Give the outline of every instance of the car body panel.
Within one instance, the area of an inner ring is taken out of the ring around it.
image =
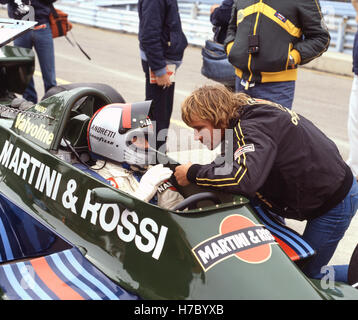
[[[109,279],[101,272],[85,259],[78,249],[74,248],[44,256],[23,261],[6,264],[0,266],[0,281],[2,289],[2,298],[14,300],[137,300],[137,297],[128,293]]]
[[[197,246],[218,236],[223,223],[227,218],[231,218],[248,221],[250,228],[261,228],[261,223],[249,207],[246,199],[232,203],[206,208],[200,211],[181,213],[169,212],[157,206],[138,200],[75,168],[41,146],[16,133],[13,125],[19,118],[28,117],[31,122],[36,113],[53,116],[51,108],[67,112],[65,108],[58,107],[65,102],[61,93],[57,102],[55,96],[50,98],[51,103],[41,103],[42,108],[36,106],[12,120],[2,119],[0,123],[0,196],[8,202],[16,205],[47,228],[52,230],[74,246],[83,249],[86,258],[103,273],[126,290],[145,299],[262,299],[266,298],[303,299],[318,299],[323,298],[313,284],[300,272],[296,266],[274,241],[258,247],[264,247],[270,252],[259,261],[242,259],[236,255],[225,255],[206,270],[194,250]],[[110,197],[102,202],[95,197],[93,190],[103,189],[108,190]],[[206,259],[212,254],[209,249],[205,249]],[[238,226],[234,232],[238,233],[246,228]],[[220,257],[222,253],[216,246],[216,255]],[[80,90],[73,90],[72,94],[77,95]],[[64,116],[56,115],[56,119],[64,119]],[[215,246],[211,243],[207,245],[214,250]],[[43,116],[42,121],[48,122],[48,118]],[[274,289],[279,283],[280,290]],[[254,257],[257,250],[253,247]],[[60,127],[61,133],[66,129]]]

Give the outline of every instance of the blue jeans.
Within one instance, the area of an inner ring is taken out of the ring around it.
[[[295,90],[295,81],[275,82],[259,83],[255,83],[255,86],[247,88],[249,89],[245,91],[245,87],[241,83],[241,79],[238,77],[236,77],[235,82],[235,92],[243,92],[249,95],[254,98],[263,99],[271,101],[279,104],[291,110],[293,102]]]
[[[152,121],[155,122],[156,134],[156,146],[151,146],[155,149],[165,153],[167,148],[166,144],[168,132],[168,130],[173,109],[175,82],[172,83],[172,85],[164,89],[156,84],[150,84],[149,66],[148,61],[142,60],[142,67],[146,77],[146,83],[145,88],[146,100],[152,100],[152,104],[149,112],[149,116]]]
[[[338,205],[325,214],[307,222],[307,224],[302,237],[318,252],[308,262],[303,268],[303,272],[310,278],[321,279],[324,275],[321,271],[322,267],[326,266],[332,257],[340,240],[343,238],[345,232],[348,228],[352,219],[358,208],[358,185],[355,179],[354,180],[351,189],[343,201]],[[341,266],[333,266],[335,273],[335,281],[347,282],[348,265]]]
[[[14,40],[15,47],[16,46],[22,47],[30,49],[34,48],[36,52],[40,66],[41,71],[44,84],[44,92],[48,91],[52,87],[57,85],[56,81],[55,66],[54,45],[50,26],[47,23],[45,29],[32,30],[26,33],[20,37]],[[38,99],[35,87],[33,77],[28,86],[23,94],[23,98],[34,103],[37,103]]]

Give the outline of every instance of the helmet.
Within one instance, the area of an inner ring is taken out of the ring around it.
[[[143,168],[149,164],[154,164],[156,159],[156,154],[154,149],[150,147],[143,149],[136,146],[133,142],[133,138],[144,138],[152,145],[153,139],[155,138],[151,121],[148,116],[149,110],[151,105],[151,101],[129,104],[118,103],[106,105],[97,111],[90,120],[87,131],[87,140],[90,151],[101,156],[120,163],[125,162],[131,165],[136,165]]]

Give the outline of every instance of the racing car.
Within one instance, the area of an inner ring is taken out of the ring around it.
[[[87,131],[89,120],[100,108],[108,104],[125,102],[121,94],[107,85],[86,83],[55,87],[38,103],[24,109],[13,107],[14,93],[21,94],[34,71],[34,56],[30,51],[3,45],[0,60],[1,79],[0,116],[0,299],[29,300],[111,299],[115,300],[160,299],[228,300],[241,299],[358,299],[358,291],[351,285],[307,278],[299,267],[314,254],[314,250],[295,232],[274,219],[264,209],[252,206],[249,200],[239,195],[208,191],[197,186],[177,187],[185,199],[177,207],[170,210],[142,201],[107,183],[85,164],[93,160],[87,144]],[[173,169],[177,164],[174,160],[158,152],[162,163]],[[75,152],[81,156],[81,161],[69,161]],[[23,29],[31,27],[24,22]]]

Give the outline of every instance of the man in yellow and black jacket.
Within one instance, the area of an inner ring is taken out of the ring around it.
[[[182,102],[182,120],[194,130],[194,138],[207,146],[212,150],[221,144],[224,155],[207,164],[196,164],[188,163],[177,166],[174,175],[179,185],[186,186],[192,183],[201,187],[238,195],[243,195],[263,207],[281,217],[303,221],[307,220],[303,237],[317,252],[304,267],[303,272],[311,278],[320,279],[324,276],[320,269],[329,262],[358,208],[358,185],[350,169],[341,156],[337,147],[324,133],[309,120],[293,111],[271,102],[260,99],[254,99],[243,93],[234,94],[223,86],[204,86],[196,90]],[[335,281],[346,282],[348,266],[335,268]]]
[[[225,45],[229,60],[235,68],[238,77],[236,91],[246,90],[248,94],[254,97],[267,99],[291,108],[294,94],[295,81],[297,77],[297,65],[303,65],[318,57],[327,50],[330,42],[330,36],[323,18],[318,0],[234,0],[231,18],[228,29]]]

